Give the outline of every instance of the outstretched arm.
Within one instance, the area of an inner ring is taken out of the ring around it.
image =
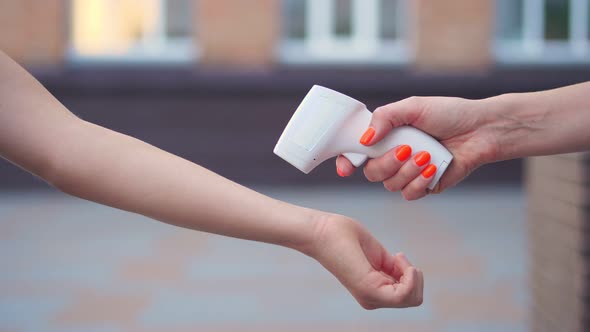
[[[416,306],[422,302],[423,273],[416,269],[401,255],[391,255],[358,223],[346,217],[300,207],[267,197],[228,180],[195,164],[133,138],[84,121],[73,115],[24,70],[0,51],[0,155],[45,180],[65,193],[147,216],[174,225],[234,237],[286,246],[300,251],[316,259],[339,279],[365,308]]]
[[[37,175],[66,193],[111,206],[138,213],[166,222],[180,226],[214,233],[284,245],[300,249],[310,242],[311,231],[320,214],[315,211],[298,207],[266,197],[221,177],[199,166],[133,138],[81,120],[71,113],[25,71],[4,55],[0,55],[0,154],[12,162]]]

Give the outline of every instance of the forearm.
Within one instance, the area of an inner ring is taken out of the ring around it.
[[[73,115],[22,68],[0,51],[0,156],[39,176],[67,193],[111,206],[145,215],[172,224],[193,229],[235,237],[283,245],[305,251],[317,220],[325,216],[320,212],[299,207],[272,199],[234,183],[188,161],[165,152],[141,141],[83,121]]]
[[[51,180],[58,188],[70,194],[118,208],[142,214],[161,221],[183,227],[234,237],[282,245],[305,251],[305,246],[310,243],[316,219],[323,217],[320,212],[296,206],[267,197],[228,180],[195,164],[132,138],[80,120],[79,125],[73,126],[64,135],[64,143],[60,147],[61,160]]]
[[[498,150],[497,159],[501,160],[540,155],[545,155],[590,150],[590,95],[590,82],[541,92],[508,94],[482,100],[486,105],[486,130],[492,132],[497,141]]]

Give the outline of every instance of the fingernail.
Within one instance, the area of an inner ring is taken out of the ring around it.
[[[360,143],[364,145],[366,145],[370,143],[375,134],[375,131],[373,127],[369,127],[362,136],[360,140]]]
[[[414,159],[416,163],[419,167],[423,166],[429,162],[431,157],[429,153],[427,151],[423,151],[414,156]]]
[[[341,177],[345,177],[345,174],[337,167],[336,166],[337,174]]]
[[[404,161],[410,157],[412,151],[410,146],[408,145],[402,145],[396,149],[395,154],[396,158],[400,161]]]
[[[430,178],[432,176],[436,173],[437,167],[433,164],[431,164],[425,168],[422,172],[422,176],[426,178]]]

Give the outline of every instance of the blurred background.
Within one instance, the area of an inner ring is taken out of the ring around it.
[[[426,273],[425,302],[419,309],[364,311],[338,282],[313,260],[286,249],[179,229],[139,216],[66,196],[7,162],[0,159],[0,331],[536,331],[590,331],[590,158],[585,153],[502,162],[482,167],[459,186],[441,195],[407,203],[399,195],[386,192],[380,184],[368,184],[361,173],[347,179],[337,177],[333,162],[326,162],[306,176],[271,153],[276,141],[299,102],[313,84],[321,84],[363,101],[370,109],[414,95],[439,95],[479,98],[510,92],[536,91],[590,80],[590,0],[313,0],[1,0],[0,5],[0,48],[24,66],[73,112],[84,119],[133,136],[188,159],[268,195],[294,203],[349,215],[363,222],[392,252],[402,251]]]

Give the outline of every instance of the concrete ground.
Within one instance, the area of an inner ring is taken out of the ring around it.
[[[295,203],[349,215],[364,223],[391,252],[404,251],[412,262],[425,271],[425,301],[421,307],[401,310],[387,309],[364,311],[337,281],[312,259],[283,248],[190,231],[155,222],[143,217],[98,205],[51,191],[19,192],[0,192],[0,331],[296,331],[436,331],[523,332],[527,330],[528,290],[526,280],[526,253],[523,192],[517,187],[461,188],[417,202],[409,203],[375,185],[366,187],[261,187],[256,189],[271,196]]]

